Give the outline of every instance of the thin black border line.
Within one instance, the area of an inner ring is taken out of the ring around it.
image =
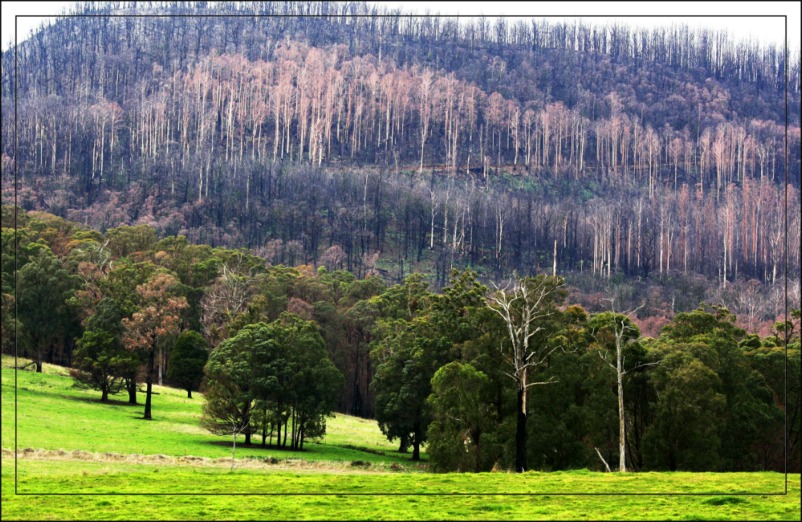
[[[789,173],[788,118],[789,120],[788,77],[790,53],[788,51],[788,21],[786,16],[785,25],[784,73],[785,93],[785,141],[784,146],[785,174],[784,193],[785,199],[784,240],[784,269],[785,275],[784,311],[786,326],[788,323],[788,254],[788,195]],[[788,349],[789,334],[787,325],[785,329],[784,388],[784,400],[783,404],[784,420],[784,448],[785,493],[788,494],[788,419],[787,385]]]
[[[558,14],[540,15],[521,14],[516,15],[448,14],[364,14],[336,13],[323,15],[319,14],[257,14],[234,13],[229,14],[199,13],[194,14],[186,13],[162,14],[111,14],[96,13],[92,14],[25,15],[21,14],[14,17],[25,18],[125,18],[203,17],[260,18],[410,18],[532,18],[538,19],[545,18],[669,18],[787,18],[787,15],[756,14],[752,15],[735,14],[683,15],[664,14],[642,15],[635,14],[607,15],[603,14],[595,15]]]
[[[466,493],[462,492],[442,493],[259,493],[70,493],[20,493],[18,483],[18,405],[17,401],[18,363],[18,345],[15,320],[15,413],[15,495],[24,496],[118,495],[193,496],[344,496],[545,496],[636,496],[640,495],[663,496],[683,496],[744,495],[751,496],[764,495],[769,496],[788,495],[787,416],[787,404],[784,404],[784,478],[784,493],[737,492],[715,493],[566,493]],[[15,162],[14,167],[14,191],[15,211],[13,220],[15,233],[15,294],[16,290],[18,240],[17,235],[17,199],[18,151],[17,112],[18,102],[18,18],[25,18],[127,18],[206,17],[217,18],[223,17],[246,18],[263,17],[274,18],[368,18],[372,17],[421,18],[583,18],[576,15],[443,15],[437,14],[415,15],[369,14],[353,15],[347,14],[315,15],[209,14],[190,14],[186,13],[168,14],[99,14],[26,15],[15,15],[14,80],[14,139]],[[788,303],[787,286],[788,264],[788,66],[789,55],[787,31],[788,15],[734,15],[589,15],[584,17],[591,18],[784,18],[785,104],[785,245],[784,251],[785,293],[785,311],[787,320]],[[784,397],[787,403],[787,361],[788,333],[786,328],[785,342]],[[15,298],[15,319],[18,305]]]
[[[786,496],[786,493],[744,493],[740,492],[684,493],[666,493],[634,492],[630,493],[616,492],[604,493],[600,492],[582,493],[549,492],[535,493],[477,493],[453,492],[387,493],[355,492],[351,493],[300,493],[296,492],[276,493],[217,493],[213,492],[207,493],[147,493],[143,492],[125,493],[112,492],[108,493],[82,493],[78,492],[66,493],[41,493],[29,492],[27,493],[18,493],[17,496],[478,496],[601,496],[605,497],[610,496]]]
[[[14,434],[14,463],[15,477],[14,486],[15,494],[19,495],[18,480],[18,400],[18,340],[17,322],[18,314],[18,302],[16,298],[17,290],[18,266],[18,248],[19,244],[17,219],[18,209],[18,128],[17,124],[18,118],[18,48],[18,18],[15,17],[14,75],[14,203],[15,207],[13,220],[14,228],[14,291],[15,295],[14,304],[14,339],[15,343],[14,354],[14,417],[15,421]]]

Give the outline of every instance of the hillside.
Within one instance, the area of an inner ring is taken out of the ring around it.
[[[200,393],[193,399],[186,399],[186,392],[166,386],[157,386],[158,420],[152,423],[143,422],[133,414],[138,407],[127,404],[123,394],[111,397],[110,403],[104,405],[93,391],[77,388],[63,367],[46,365],[42,374],[19,371],[15,380],[14,358],[3,354],[3,429],[2,436],[4,449],[16,446],[25,454],[35,451],[48,453],[50,459],[74,455],[85,460],[106,461],[123,460],[145,462],[181,461],[209,465],[231,465],[231,437],[212,435],[199,425],[204,397]],[[258,442],[252,446],[238,446],[235,457],[246,466],[249,459],[272,462],[279,469],[290,467],[320,471],[327,467],[348,469],[353,461],[368,462],[367,468],[386,470],[393,464],[414,471],[417,467],[409,461],[409,456],[397,453],[398,446],[387,442],[375,422],[338,413],[328,421],[328,431],[325,438],[311,444],[302,452],[260,447]],[[87,438],[87,429],[91,429],[93,435]],[[15,401],[18,414],[15,418]]]
[[[798,49],[788,64],[788,168],[785,164],[785,62],[781,50],[733,44],[724,34],[684,27],[651,31],[551,23],[509,24],[502,19],[461,26],[452,18],[397,18],[359,3],[222,3],[210,18],[203,4],[152,2],[145,11],[133,3],[89,3],[79,11],[92,17],[66,17],[43,29],[19,48],[19,92],[14,91],[12,53],[3,53],[3,198],[27,209],[45,210],[103,231],[121,224],[149,224],[162,235],[182,234],[194,243],[253,248],[270,263],[324,265],[398,282],[413,271],[424,272],[437,289],[447,284],[451,268],[473,267],[486,281],[555,269],[588,295],[616,281],[632,286],[641,297],[649,286],[662,295],[658,309],[675,311],[680,286],[721,291],[714,301],[737,307],[725,288],[764,283],[762,301],[772,309],[771,287],[783,277],[786,247],[789,274],[799,273],[799,212],[789,212],[787,235],[784,208],[798,209],[800,160]],[[16,128],[12,123],[14,93],[18,95]]]

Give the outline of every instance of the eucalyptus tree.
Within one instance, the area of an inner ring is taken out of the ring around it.
[[[505,325],[508,336],[503,350],[506,368],[505,373],[514,381],[517,388],[517,415],[515,443],[515,467],[518,472],[526,471],[527,431],[527,394],[530,387],[548,384],[554,380],[532,381],[531,377],[546,365],[553,354],[564,347],[559,343],[551,343],[547,341],[548,335],[554,328],[554,320],[559,312],[557,308],[565,298],[562,278],[540,274],[534,277],[517,277],[503,288],[499,288],[487,298],[487,306],[501,317]]]

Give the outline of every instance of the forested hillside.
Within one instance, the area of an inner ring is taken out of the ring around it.
[[[790,212],[786,235],[784,208],[798,209],[800,156],[798,49],[787,64],[781,49],[734,44],[723,33],[676,28],[650,30],[541,22],[509,23],[502,19],[459,24],[455,18],[398,17],[360,3],[239,3],[207,9],[204,3],[87,3],[77,11],[90,17],[63,18],[20,45],[16,92],[12,52],[3,53],[3,197],[28,209],[45,210],[102,230],[122,224],[150,224],[162,234],[178,234],[213,245],[248,246],[273,263],[331,265],[396,281],[419,269],[438,287],[446,285],[450,268],[470,266],[491,279],[555,269],[593,292],[593,282],[635,275],[649,284],[676,276],[704,288],[776,282],[783,274],[786,236],[789,274],[799,273],[799,212]],[[786,64],[788,76],[788,127],[785,123]],[[15,93],[19,120],[13,125]]]

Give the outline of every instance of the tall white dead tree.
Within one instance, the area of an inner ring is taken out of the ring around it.
[[[553,353],[562,346],[548,344],[545,339],[551,317],[559,312],[557,307],[564,298],[563,283],[562,277],[540,275],[534,277],[516,278],[503,288],[496,287],[494,292],[488,299],[488,307],[499,315],[505,323],[510,341],[509,347],[503,351],[509,370],[504,373],[516,382],[517,388],[516,465],[516,470],[522,472],[526,470],[526,451],[527,391],[530,387],[556,382],[552,379],[538,382],[529,382],[531,372],[545,365]]]
[[[614,299],[610,298],[610,311],[601,313],[594,317],[590,324],[600,358],[612,368],[616,373],[619,429],[619,471],[626,472],[626,419],[624,403],[624,376],[635,370],[659,363],[641,363],[626,370],[626,360],[624,353],[626,346],[637,341],[641,333],[631,319],[634,315],[643,305],[634,309],[619,313],[615,312]],[[616,357],[614,362],[610,360],[612,356]],[[604,462],[606,468],[608,463]]]

